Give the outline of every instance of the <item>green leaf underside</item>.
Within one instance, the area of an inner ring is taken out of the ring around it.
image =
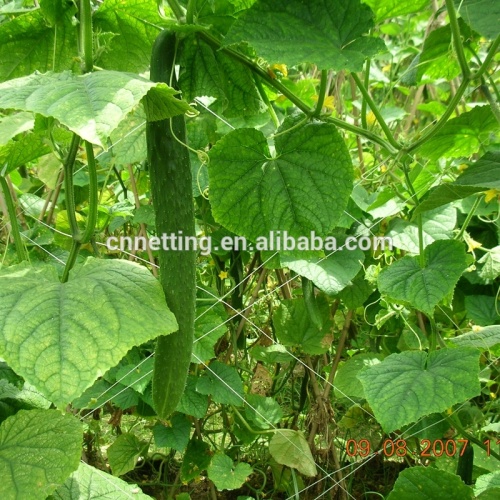
[[[315,476],[317,472],[316,465],[312,456],[309,445],[301,432],[289,429],[282,429],[275,432],[269,444],[269,451],[271,455],[279,464],[294,468],[302,474],[309,477]]]
[[[327,234],[335,225],[346,207],[352,187],[352,164],[344,142],[333,125],[310,123],[284,133],[275,139],[276,155],[272,157],[265,137],[260,131],[253,129],[238,129],[224,136],[211,150],[209,167],[210,193],[214,216],[216,220],[232,231],[254,241],[260,236],[269,240],[271,231],[287,231],[288,235],[309,237],[312,231],[319,236]],[[294,121],[287,121],[280,131],[284,131]]]
[[[365,399],[364,389],[357,379],[357,374],[364,368],[378,364],[383,360],[383,355],[368,353],[364,353],[354,356],[338,367],[334,381],[334,390],[337,397],[345,397]]]
[[[303,2],[299,0],[262,0],[257,2],[239,19],[231,27],[224,42],[225,46],[246,41],[256,50],[259,55],[271,63],[283,63],[291,67],[306,62],[315,64],[321,69],[360,71],[364,60],[385,48],[382,39],[363,37],[373,26],[373,14],[370,8],[356,0],[325,0],[313,2]]]
[[[393,489],[386,500],[429,500],[438,498],[444,500],[454,500],[461,499],[465,500],[473,498],[473,490],[462,482],[459,476],[436,468],[417,466],[403,470],[399,475]]]
[[[89,258],[84,264],[75,266],[67,283],[61,284],[52,266],[33,268],[22,266],[13,267],[0,274],[0,353],[14,370],[35,386],[49,399],[59,406],[64,406],[78,396],[109,368],[117,364],[129,349],[158,336],[176,331],[177,324],[173,315],[167,308],[161,288],[157,280],[143,267],[128,261],[114,260],[100,260]]]
[[[342,248],[325,258],[311,259],[293,259],[284,254],[280,256],[280,261],[283,266],[291,269],[300,275],[305,277],[312,281],[321,290],[330,295],[336,295],[346,287],[357,274],[361,268],[364,258],[364,252],[357,248],[352,251]]]
[[[0,488],[3,498],[43,500],[62,484],[71,473],[77,469],[81,455],[82,425],[72,414],[62,415],[56,410],[20,410],[17,414],[6,419],[0,427],[0,473],[1,483]]]
[[[432,316],[435,306],[446,296],[452,293],[459,278],[467,266],[465,253],[463,244],[457,241],[449,240],[438,240],[426,247],[424,251],[425,265],[422,269],[419,263],[419,257],[406,256],[387,268],[383,269],[378,278],[379,291],[396,301],[412,305],[417,309]]]
[[[444,349],[430,353],[409,351],[390,355],[380,363],[364,369],[357,375],[362,384],[367,400],[385,432],[391,432],[432,413],[442,412],[454,405],[476,396],[480,394],[479,371],[479,357],[480,353],[477,349],[466,347],[459,347],[455,349]]]
[[[63,124],[86,140],[94,144],[105,147],[107,138],[125,117],[143,100],[147,115],[149,120],[158,120],[181,114],[190,109],[188,105],[175,97],[176,91],[162,83],[156,84],[133,74],[110,71],[101,71],[79,76],[66,71],[62,73],[35,74],[0,84],[0,108],[29,111],[56,118]]]
[[[151,500],[150,496],[146,495],[135,485],[129,484],[122,480],[86,464],[81,462],[77,470],[67,479],[65,483],[56,490],[53,495],[54,499],[59,500],[75,500],[79,499],[106,500],[123,500],[126,498],[131,498],[139,500]]]
[[[210,465],[207,470],[208,476],[214,483],[218,490],[232,490],[240,488],[248,477],[253,471],[252,467],[246,463],[239,463],[235,466],[232,459],[228,456],[222,453],[217,453],[212,459]]]
[[[500,325],[492,325],[481,328],[477,331],[470,332],[451,339],[450,339],[452,343],[459,346],[464,346],[475,347],[482,350],[488,350],[496,345],[500,344]]]

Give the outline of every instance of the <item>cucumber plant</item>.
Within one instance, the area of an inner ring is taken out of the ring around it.
[[[83,490],[95,496],[189,497],[235,495],[246,498],[299,498],[436,497],[447,491],[451,499],[495,496],[498,480],[499,292],[499,38],[496,1],[367,0],[307,2],[296,0],[167,0],[160,4],[138,0],[5,2],[0,5],[0,246],[0,489],[7,498],[73,497]],[[164,235],[195,237],[195,231],[210,237],[213,245],[197,255],[193,249],[126,248],[126,241]],[[279,233],[284,239],[337,242],[320,250],[259,246]],[[375,236],[390,237],[393,247],[379,249],[363,244]],[[226,238],[244,238],[250,248],[224,248]],[[82,436],[87,464],[80,464]]]

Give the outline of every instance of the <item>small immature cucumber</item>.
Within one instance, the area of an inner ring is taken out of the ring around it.
[[[191,358],[194,335],[194,327],[196,288],[195,268],[196,264],[196,251],[192,249],[177,251],[161,249],[159,253],[160,279],[169,309],[174,313],[180,329],[170,335],[158,337],[156,345],[152,388],[154,406],[159,418],[167,418],[175,409],[184,391]],[[195,236],[194,209],[192,194],[192,175],[188,150],[182,143],[186,144],[186,134],[184,114],[166,120],[147,123],[146,131],[151,188],[156,221],[157,236],[173,234],[188,237]],[[176,83],[173,68],[175,62],[176,34],[165,29],[158,35],[152,50],[150,79],[155,82],[164,82],[175,87]]]

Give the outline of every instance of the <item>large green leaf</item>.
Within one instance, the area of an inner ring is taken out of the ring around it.
[[[357,248],[352,251],[350,251],[344,247],[334,252],[326,258],[295,259],[285,254],[280,254],[280,261],[283,267],[287,267],[314,282],[317,287],[329,295],[335,295],[345,288],[360,270],[364,260],[364,252]]]
[[[289,235],[297,237],[304,235],[308,237],[313,230],[318,235],[325,235],[334,227],[346,206],[352,187],[352,164],[345,144],[333,125],[316,123],[311,123],[292,129],[288,127],[298,124],[296,120],[286,121],[275,141],[276,154],[271,154],[266,137],[260,131],[253,129],[238,129],[224,136],[211,150],[209,167],[210,195],[215,219],[232,231],[255,241],[260,236],[268,239],[271,231],[286,231]]]
[[[463,19],[476,31],[488,38],[495,39],[499,34],[500,5],[497,0],[455,0],[456,7]]]
[[[222,453],[216,453],[212,459],[207,471],[209,479],[213,481],[218,490],[232,490],[240,488],[253,471],[252,467],[246,463],[239,463],[235,465],[230,457]]]
[[[99,53],[96,61],[97,65],[108,69],[141,73],[147,70],[150,60],[151,49],[158,32],[158,28],[162,23],[157,4],[148,0],[107,0],[102,2],[93,17],[94,30],[99,33],[107,33],[116,34],[106,44],[105,49]]]
[[[40,0],[41,9],[36,10],[19,15],[6,22],[0,23],[0,82],[10,79],[25,76],[36,71],[60,71],[71,68],[78,69],[76,56],[78,52],[77,45],[77,31],[72,19],[76,9],[74,3],[50,0]],[[51,15],[50,11],[55,8],[59,11],[57,16]]]
[[[476,348],[460,347],[453,349],[444,349],[430,353],[410,351],[390,355],[378,364],[364,369],[357,375],[363,386],[366,398],[384,431],[389,433],[432,413],[442,412],[454,405],[465,401],[480,394],[479,371],[479,359],[480,353]]]
[[[445,296],[452,293],[459,278],[467,266],[466,257],[463,244],[454,240],[438,240],[426,247],[424,251],[425,266],[421,267],[419,257],[406,256],[380,272],[378,279],[379,291],[394,300],[411,306],[432,316],[435,307]]]
[[[142,500],[149,500],[152,498],[143,493],[137,485],[129,484],[122,480],[95,468],[85,463],[81,462],[78,468],[67,480],[67,481],[54,492],[53,498],[57,500],[123,500],[127,499]]]
[[[232,25],[224,42],[227,45],[246,41],[256,50],[259,55],[271,63],[282,63],[291,66],[306,62],[315,64],[322,69],[360,71],[364,60],[382,50],[385,46],[381,39],[361,36],[373,27],[373,13],[369,7],[356,0],[326,0],[314,2],[304,2],[300,0],[260,0]]]
[[[389,500],[433,500],[439,498],[439,500],[466,500],[474,498],[472,488],[464,484],[460,477],[454,474],[435,468],[418,466],[405,469],[400,473],[392,491],[387,498]]]
[[[49,399],[58,405],[64,406],[78,396],[109,368],[116,365],[129,349],[160,335],[165,335],[177,330],[177,324],[173,315],[167,308],[161,288],[157,280],[143,267],[128,261],[114,260],[99,260],[90,258],[82,265],[76,266],[70,274],[70,280],[64,284],[59,281],[54,266],[33,267],[18,266],[4,270],[0,275],[0,353],[14,370],[35,386]]]
[[[77,469],[81,455],[82,425],[72,414],[62,415],[56,410],[20,410],[17,414],[6,419],[0,426],[0,473],[2,498],[16,500],[43,500],[65,481],[70,474]]]
[[[0,84],[0,108],[30,111],[53,117],[86,140],[105,148],[107,138],[132,109],[142,100],[149,120],[159,120],[183,113],[189,109],[189,105],[175,97],[176,91],[164,84],[157,84],[135,75],[111,71],[101,71],[79,76],[67,71],[62,73],[35,74]]]
[[[269,444],[269,451],[272,457],[280,464],[297,469],[302,474],[311,477],[317,475],[317,469],[308,444],[305,438],[301,432],[289,429],[280,429],[275,432]]]
[[[471,110],[462,114],[458,117],[452,119],[448,122],[432,137],[421,146],[418,151],[422,155],[434,160],[441,158],[446,158],[466,156],[476,153],[486,140],[490,132],[498,130],[498,123],[489,106],[478,106]]]
[[[379,23],[390,18],[413,13],[418,12],[429,6],[428,0],[363,0],[363,2],[369,5],[375,14],[376,21]]]

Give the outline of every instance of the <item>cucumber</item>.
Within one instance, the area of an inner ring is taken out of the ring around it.
[[[471,443],[467,441],[466,446],[461,456],[459,456],[457,467],[457,473],[465,484],[472,485],[473,483],[472,475],[473,473],[474,451]]]
[[[169,251],[162,248],[159,253],[160,279],[169,309],[175,314],[179,327],[178,331],[166,336],[160,336],[157,340],[155,353],[152,389],[154,408],[160,418],[167,418],[175,409],[184,391],[190,364],[194,334],[196,287],[195,267],[196,263],[196,251],[192,249],[180,251]],[[151,191],[156,219],[156,229],[158,237],[164,234],[170,235],[195,236],[194,207],[192,192],[192,175],[188,149],[178,141],[186,144],[186,132],[184,115],[180,115],[166,120],[147,123],[146,132]],[[175,73],[173,77],[174,81],[170,81],[175,58],[176,42],[176,34],[165,29],[158,35],[153,46],[151,60],[150,79],[155,82],[162,82],[176,86]]]

